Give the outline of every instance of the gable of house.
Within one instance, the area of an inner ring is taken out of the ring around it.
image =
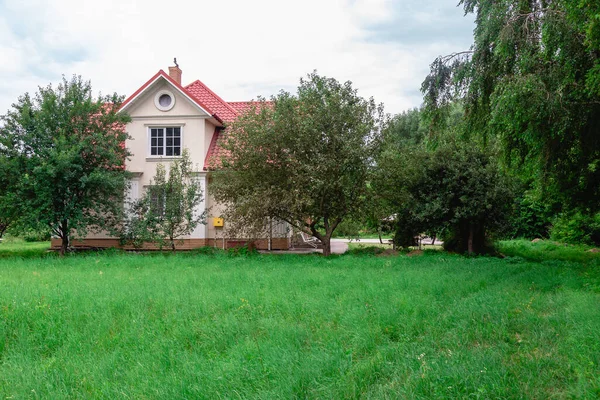
[[[190,137],[185,133],[185,147],[190,148],[194,163],[202,166],[204,170],[208,170],[211,160],[225,153],[220,145],[224,124],[234,121],[238,116],[247,111],[256,103],[252,101],[245,101],[227,102],[219,96],[201,81],[197,80],[185,86],[181,85],[181,70],[177,67],[169,67],[169,74],[160,70],[122,103],[121,110],[129,113],[133,121],[127,129],[134,140],[127,144],[134,155],[148,153],[149,140],[147,127],[151,125],[147,120],[152,118],[157,126],[162,125],[167,126],[171,120],[173,124],[181,124],[181,120],[198,118],[206,120],[204,124],[196,124],[193,128],[196,137]],[[167,110],[159,108],[158,99],[163,92],[172,95],[174,106]],[[143,168],[141,157],[137,157],[128,166],[134,173]],[[181,128],[188,132],[192,131],[191,127]],[[150,161],[152,154],[147,154],[146,161]],[[144,120],[143,128],[138,122]]]

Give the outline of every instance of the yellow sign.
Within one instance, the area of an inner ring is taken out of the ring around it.
[[[224,219],[222,218],[213,218],[213,226],[216,227],[223,227],[224,225]]]

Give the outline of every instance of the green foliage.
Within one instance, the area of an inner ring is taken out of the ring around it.
[[[23,204],[19,197],[19,186],[20,178],[18,165],[14,159],[10,159],[3,154],[1,141],[0,144],[0,188],[3,188],[0,192],[0,240],[7,230],[16,223],[23,213]]]
[[[415,108],[396,115],[387,123],[383,131],[384,140],[387,147],[393,146],[397,148],[403,148],[409,146],[419,145],[425,141],[427,132],[426,126],[423,122],[420,110]]]
[[[506,179],[501,173],[495,157],[491,154],[476,147],[455,144],[439,148],[421,159],[420,167],[423,171],[407,188],[411,196],[411,200],[413,219],[418,222],[424,231],[435,230],[442,233],[445,249],[461,252],[480,253],[487,252],[486,237],[499,228],[507,215],[511,197],[511,193]]]
[[[366,200],[368,174],[380,136],[379,132],[382,110],[372,99],[367,100],[360,98],[350,82],[343,83],[312,73],[305,79],[301,79],[297,94],[282,92],[240,117],[226,129],[223,146],[229,154],[216,162],[213,187],[216,200],[225,204],[224,215],[229,222],[228,229],[253,227],[257,230],[263,229],[267,218],[273,217],[319,238],[324,244],[324,255],[330,254],[330,237],[342,221],[360,215]]]
[[[50,241],[51,237],[50,233],[46,230],[38,231],[36,231],[31,230],[24,233],[23,238],[25,242],[46,242]]]
[[[437,148],[432,150],[422,146],[404,148],[399,153],[384,152],[378,161],[380,171],[374,180],[373,185],[394,212],[395,228],[395,243],[399,246],[411,246],[415,244],[415,237],[422,232],[434,236],[443,236],[445,248],[453,251],[482,253],[487,251],[486,237],[500,227],[506,217],[511,197],[511,192],[506,177],[501,173],[495,157],[490,152],[481,150],[478,146],[466,144],[459,140],[440,142]]]
[[[128,137],[123,125],[131,119],[118,111],[122,98],[116,95],[93,98],[91,84],[82,81],[80,77],[74,77],[70,80],[65,79],[55,88],[51,86],[41,87],[33,97],[28,94],[22,95],[3,118],[0,130],[0,159],[7,159],[13,174],[18,175],[18,185],[12,185],[9,194],[18,199],[21,206],[19,213],[20,224],[36,229],[49,229],[62,240],[62,254],[68,249],[70,238],[73,233],[81,236],[90,230],[101,230],[109,228],[119,221],[127,179],[123,165],[130,152],[122,145]]]
[[[361,226],[360,222],[353,220],[343,220],[338,226],[333,236],[348,238],[357,238],[361,237],[361,230],[362,226]]]
[[[552,210],[543,202],[526,193],[516,197],[514,202],[512,211],[509,217],[507,226],[503,229],[502,236],[513,239],[516,238],[533,239],[538,238],[545,238],[549,237],[549,232],[552,225]]]
[[[159,236],[156,228],[160,222],[159,215],[152,212],[151,205],[151,199],[150,195],[145,195],[138,199],[127,203],[123,221],[118,230],[119,239],[121,245],[132,246],[136,249],[141,249],[147,243],[156,243],[161,244]]]
[[[600,245],[600,213],[592,214],[588,211],[576,210],[572,210],[574,211],[561,213],[554,219],[551,231],[551,238],[557,241],[574,244],[591,244]]]
[[[254,256],[259,254],[259,253],[255,246],[251,243],[249,244],[245,244],[242,246],[238,246],[227,249],[227,253],[232,256],[243,256],[241,257]]]
[[[581,207],[597,210],[600,206],[600,130],[600,51],[598,7],[597,1],[581,0],[531,1],[511,0],[494,1],[480,0],[461,0],[466,12],[477,15],[473,48],[469,51],[438,58],[431,66],[431,72],[423,84],[426,114],[433,127],[443,125],[450,106],[457,100],[465,105],[466,132],[477,132],[486,141],[501,144],[508,167],[521,169],[524,175],[534,170],[533,176],[538,181],[535,186],[541,188],[546,196],[559,198],[566,208]]]
[[[191,162],[188,149],[184,149],[181,156],[170,164],[168,172],[162,163],[157,165],[156,174],[149,187],[141,198],[134,201],[129,205],[121,234],[121,243],[130,244],[137,248],[141,247],[144,243],[155,242],[161,248],[166,245],[173,251],[176,251],[176,242],[183,236],[191,234],[199,224],[205,224],[206,211],[199,213],[198,208],[203,200],[202,189]]]
[[[600,274],[597,261],[584,264],[561,261],[530,262],[516,256],[505,259],[487,257],[467,258],[438,253],[417,257],[342,256],[329,258],[290,255],[276,256],[230,257],[223,253],[209,256],[178,254],[86,253],[60,258],[50,255],[39,258],[4,258],[0,244],[0,397],[5,398],[219,398],[313,398],[334,399],[357,398],[596,398],[600,384]]]

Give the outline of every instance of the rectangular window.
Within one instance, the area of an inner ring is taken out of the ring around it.
[[[165,194],[163,190],[159,187],[151,186],[147,189],[150,191],[150,210],[153,215],[160,217],[164,216],[165,206]]]
[[[176,157],[181,156],[181,127],[163,127],[159,128],[150,128],[150,156],[157,156]]]

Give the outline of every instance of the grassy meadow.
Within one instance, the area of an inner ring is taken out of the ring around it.
[[[267,255],[233,256],[224,253],[138,254],[114,252],[76,254],[62,258],[44,252],[44,244],[0,243],[0,398],[208,398],[391,398],[596,398],[600,396],[600,263],[597,258],[550,260],[532,256],[534,245],[503,243],[506,258],[468,258],[431,251],[415,257],[350,254],[325,258],[315,255]]]

